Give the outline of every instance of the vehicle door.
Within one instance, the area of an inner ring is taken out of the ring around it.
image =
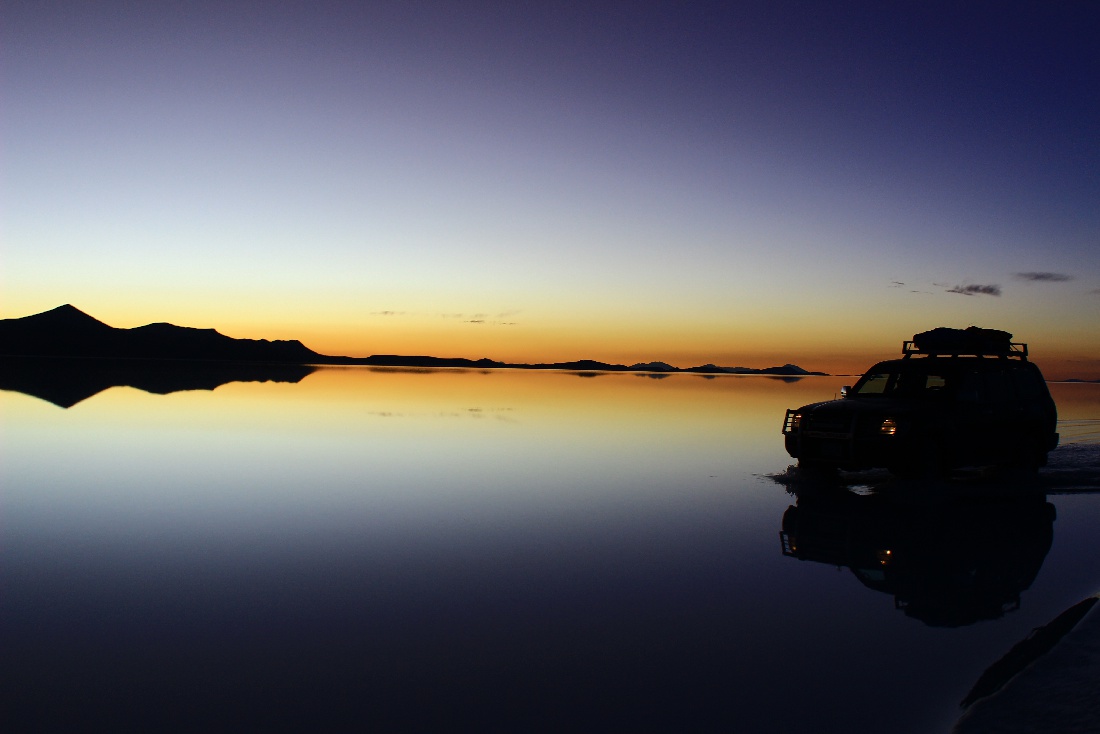
[[[973,369],[961,374],[955,397],[955,420],[959,428],[956,449],[961,460],[968,462],[993,461],[1003,456],[1013,431],[1012,413],[1015,395],[1009,375],[1004,371]]]

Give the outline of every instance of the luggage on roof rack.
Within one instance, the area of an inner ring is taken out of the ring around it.
[[[965,329],[940,327],[914,335],[913,341],[903,342],[903,353],[906,357],[911,354],[966,355],[1016,356],[1026,358],[1028,345],[1011,342],[1012,334],[1004,331],[971,326]]]

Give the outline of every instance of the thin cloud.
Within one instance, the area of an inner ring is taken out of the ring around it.
[[[995,284],[968,284],[964,285],[958,285],[951,288],[947,289],[947,293],[955,293],[969,296],[980,295],[1000,296],[1002,292],[1000,286]]]
[[[479,325],[502,326],[513,326],[517,325],[517,322],[481,319],[468,319],[464,323]]]
[[[504,319],[520,313],[520,310],[512,309],[514,310],[507,310],[494,314],[486,312],[466,313],[458,313],[454,312],[437,314],[440,318],[449,319],[478,320],[495,320]]]
[[[1073,280],[1073,276],[1066,274],[1042,271],[1033,271],[1029,272],[1020,272],[1015,274],[1016,279],[1032,282],[1064,282]]]
[[[921,290],[917,288],[910,288],[907,283],[903,281],[893,280],[888,287],[894,289],[900,289],[905,288],[909,293],[930,295],[930,291]]]
[[[406,316],[419,317],[433,317],[448,320],[460,320],[465,323],[472,324],[479,324],[513,326],[518,324],[514,321],[505,320],[509,317],[521,312],[517,310],[504,311],[497,314],[481,313],[474,313],[470,314],[457,312],[428,314],[421,312],[414,312],[390,310],[372,311],[371,316],[390,317]]]

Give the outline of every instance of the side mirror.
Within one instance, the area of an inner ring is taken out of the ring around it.
[[[841,386],[840,393],[841,397],[847,398],[851,390],[851,386],[847,385]]]

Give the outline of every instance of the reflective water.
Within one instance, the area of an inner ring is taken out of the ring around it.
[[[876,475],[851,478],[849,491],[836,495],[802,487],[778,435],[784,409],[834,395],[849,378],[667,377],[604,373],[327,370],[183,392],[120,378],[106,384],[141,384],[168,394],[102,385],[35,398],[6,383],[0,395],[2,422],[0,601],[6,689],[17,725],[249,727],[419,728],[474,721],[486,728],[713,729],[748,731],[926,732],[948,729],[980,673],[1032,630],[1100,587],[1100,514],[1095,447],[1100,385],[1054,385],[1067,441],[1033,492],[1001,492],[1001,480],[969,477],[929,492]]]

